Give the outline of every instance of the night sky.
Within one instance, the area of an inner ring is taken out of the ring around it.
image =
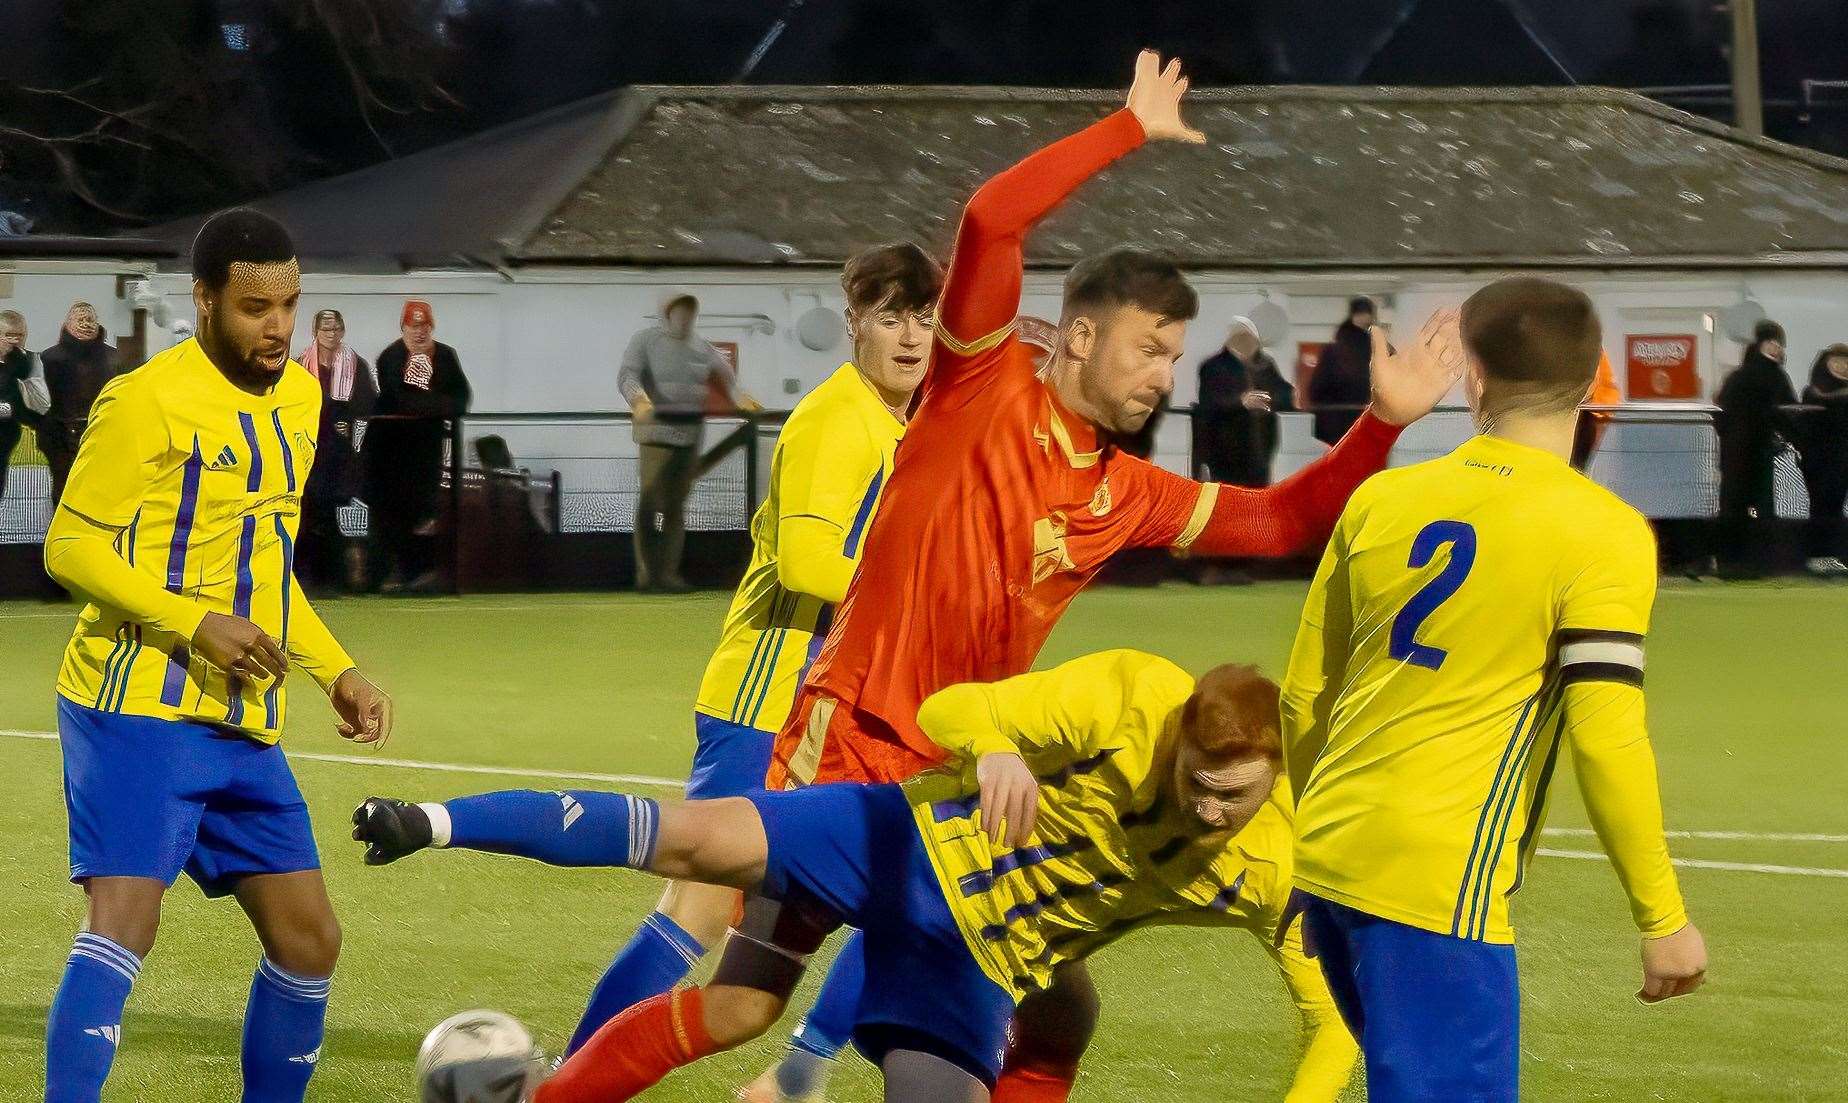
[[[93,194],[74,199],[68,170],[52,151],[0,133],[0,233],[8,209],[32,219],[38,231],[119,229],[286,187],[440,143],[562,103],[629,83],[938,83],[1113,87],[1123,85],[1134,50],[1146,44],[1182,56],[1199,85],[1252,83],[1726,85],[1729,15],[1712,0],[1167,0],[987,0],[929,4],[908,0],[31,0],[0,0],[0,24],[17,32],[0,51],[0,115],[43,133],[78,134],[99,121],[79,106],[24,89],[81,89],[86,100],[120,113],[157,98],[156,132],[110,130],[150,149],[112,140],[79,149],[76,162]],[[1848,89],[1805,92],[1804,80],[1848,80],[1848,6],[1838,0],[1766,0],[1760,14],[1767,129],[1774,137],[1848,154]],[[381,94],[362,114],[332,33],[315,19],[328,10],[346,13],[344,42]],[[1671,104],[1728,119],[1730,102],[1722,88],[1705,93],[1660,95]]]

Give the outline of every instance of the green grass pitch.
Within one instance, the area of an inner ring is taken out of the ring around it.
[[[1678,858],[1786,869],[1682,868],[1683,888],[1712,948],[1711,983],[1700,995],[1655,1009],[1639,1006],[1636,943],[1615,878],[1605,862],[1542,856],[1516,906],[1524,989],[1524,1097],[1540,1101],[1848,1100],[1848,723],[1848,588],[1664,585],[1651,644],[1649,702],[1671,828],[1746,836],[1674,838]],[[309,1097],[325,1103],[414,1099],[410,1064],[423,1032],[446,1014],[475,1005],[510,1010],[554,1048],[567,1034],[593,980],[653,901],[659,886],[636,873],[552,870],[512,860],[461,854],[374,870],[361,866],[344,822],[354,803],[371,792],[432,799],[490,788],[565,784],[539,778],[297,759],[346,935],[324,1058]],[[323,603],[326,620],[398,702],[399,732],[382,757],[519,770],[682,776],[692,749],[691,696],[724,607],[720,597],[556,596]],[[1144,933],[1096,959],[1107,1011],[1076,1098],[1091,1101],[1278,1099],[1294,1058],[1294,1029],[1283,992],[1259,949],[1242,933]],[[0,1102],[40,1099],[45,1011],[81,914],[81,896],[69,883],[57,744],[25,735],[54,727],[52,682],[71,610],[15,602],[0,609],[0,940]],[[109,1100],[148,1103],[236,1098],[239,1021],[258,947],[233,904],[209,904],[184,880],[169,899],[160,938],[130,1005]],[[1164,654],[1195,670],[1231,658],[1282,669],[1303,587],[1269,584],[1237,589],[1098,590],[1080,597],[1045,652],[1047,663],[1105,647],[1133,646]],[[779,1051],[777,1038],[674,1075],[648,1099],[721,1100]],[[344,754],[324,702],[298,674],[287,745],[299,753]],[[1546,846],[1569,852],[1596,849],[1564,768]],[[837,1100],[876,1100],[876,1078],[854,1058],[836,1079]]]

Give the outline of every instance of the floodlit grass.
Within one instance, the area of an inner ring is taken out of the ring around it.
[[[1524,1097],[1537,1100],[1798,1101],[1848,1098],[1848,1053],[1841,1038],[1848,961],[1848,877],[1684,868],[1682,885],[1713,952],[1709,989],[1692,999],[1646,1009],[1632,998],[1640,973],[1626,907],[1608,864],[1541,857],[1516,906],[1524,984]],[[658,894],[652,880],[629,872],[564,871],[472,854],[367,870],[347,836],[348,810],[369,792],[430,798],[526,783],[511,777],[297,759],[346,935],[324,1056],[309,1098],[324,1103],[414,1099],[410,1062],[426,1028],[460,1008],[491,1005],[516,1014],[553,1048],[568,1034],[592,982]],[[326,620],[398,702],[400,730],[384,757],[506,768],[681,777],[692,750],[691,697],[724,607],[720,597],[549,596],[323,603]],[[1664,585],[1651,645],[1649,699],[1670,825],[1684,830],[1848,834],[1848,588]],[[1168,1101],[1280,1098],[1295,1055],[1288,1002],[1264,955],[1244,934],[1177,931],[1141,934],[1094,962],[1107,1009],[1077,1099]],[[148,1103],[236,1098],[239,1023],[258,946],[235,905],[207,902],[184,880],[169,899],[160,939],[131,1001],[109,1100]],[[6,737],[0,749],[0,1102],[41,1098],[44,1015],[81,914],[81,895],[69,885],[58,748],[52,740]],[[1195,670],[1231,658],[1282,670],[1303,587],[1270,584],[1236,589],[1098,590],[1079,598],[1042,658],[1048,663],[1104,647],[1133,646],[1164,654]],[[0,602],[0,728],[25,733],[54,728],[52,681],[73,610]],[[1674,840],[1677,857],[1848,871],[1848,842],[1755,838]],[[648,1099],[721,1100],[779,1051],[775,1038],[674,1075]],[[298,677],[287,745],[297,752],[347,754],[308,679]],[[876,1100],[876,1077],[853,1058],[836,1081],[837,1100]],[[1572,829],[1586,822],[1563,768],[1552,826]],[[1556,833],[1547,847],[1593,851],[1589,836]]]

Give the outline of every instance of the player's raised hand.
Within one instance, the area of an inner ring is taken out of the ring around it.
[[[214,612],[206,614],[190,641],[191,650],[216,668],[246,681],[280,681],[287,672],[288,659],[279,645],[254,623],[242,617]]]
[[[982,828],[993,842],[1016,848],[1024,845],[1034,829],[1037,814],[1038,780],[1019,754],[1011,752],[996,752],[983,755],[977,765]]]
[[[1186,125],[1180,114],[1180,102],[1191,82],[1181,74],[1180,60],[1172,58],[1164,68],[1158,52],[1144,49],[1137,57],[1134,77],[1126,105],[1141,125],[1148,140],[1169,140],[1200,144],[1206,140],[1203,133]]]
[[[1375,324],[1370,331],[1372,343],[1371,372],[1372,412],[1393,425],[1406,426],[1428,413],[1460,380],[1465,369],[1459,310],[1450,307],[1433,314],[1406,348],[1393,349],[1383,328]]]
[[[342,737],[358,743],[382,746],[389,738],[393,723],[393,706],[390,697],[363,676],[356,667],[344,672],[329,689],[329,698],[338,718],[338,731]]]
[[[1657,938],[1645,938],[1642,943],[1642,958],[1644,970],[1644,983],[1637,995],[1642,1002],[1652,1004],[1693,992],[1703,983],[1707,966],[1707,952],[1702,934],[1691,922],[1674,933]]]

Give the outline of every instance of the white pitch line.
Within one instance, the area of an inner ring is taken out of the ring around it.
[[[1668,830],[1664,834],[1670,838],[1718,840],[1839,843],[1848,843],[1848,834],[1765,832],[1753,832],[1718,830]],[[1562,827],[1544,828],[1544,834],[1562,836],[1594,836],[1595,832],[1590,828]]]
[[[437,772],[595,782],[608,784],[684,788],[685,781],[649,775],[564,771],[434,762],[363,755],[286,751],[290,759],[353,765],[409,769]],[[0,728],[0,737],[46,741],[57,741],[57,733]]]
[[[1685,858],[1673,858],[1671,863],[1678,867],[1799,876],[1835,878],[1848,878],[1848,869],[1841,869],[1733,862]],[[1603,861],[1608,861],[1607,856],[1600,852],[1537,848],[1536,854],[1548,857]]]
[[[479,775],[594,782],[608,784],[684,788],[683,781],[658,776],[516,768],[436,762],[358,755],[305,752],[288,752],[291,759],[341,764]],[[1681,867],[1802,876],[1848,878],[1848,870],[1677,858],[1672,862]],[[1787,841],[1838,840],[1842,836],[1770,833],[1670,831],[1671,837]],[[1536,852],[1542,856],[1590,860],[1608,860],[1602,852],[1540,848]],[[0,737],[46,741],[57,740],[56,733],[0,728]],[[1590,834],[1589,829],[1564,828],[1547,830],[1561,834]]]

